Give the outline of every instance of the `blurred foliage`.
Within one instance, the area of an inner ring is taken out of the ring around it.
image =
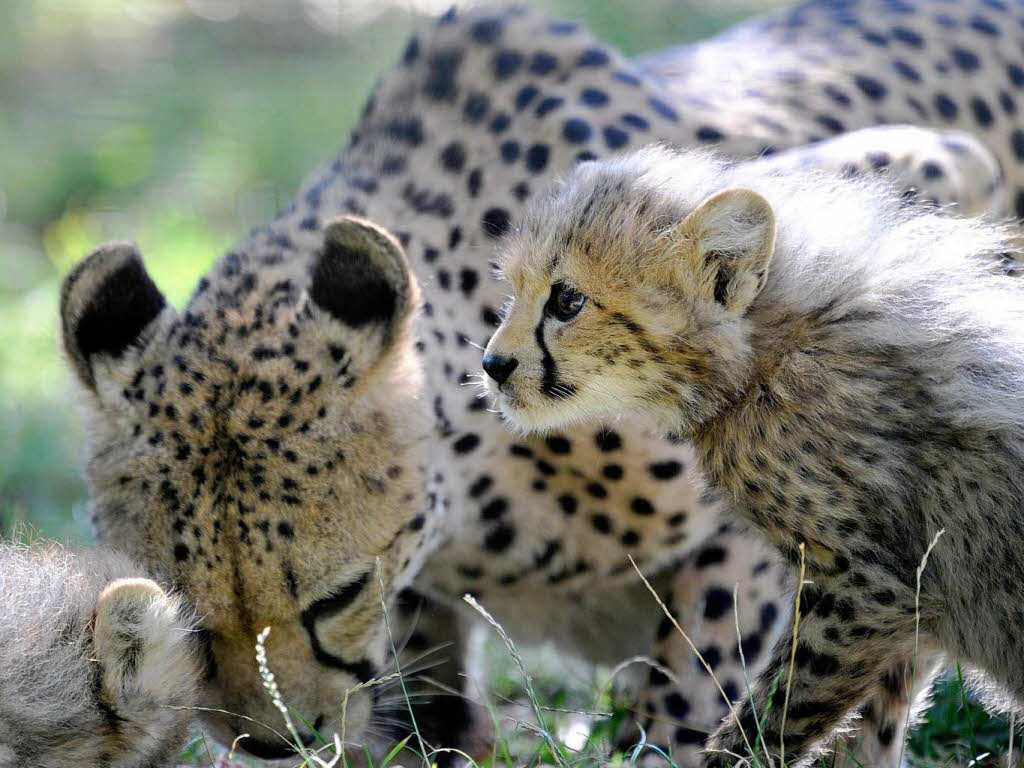
[[[0,529],[25,520],[51,536],[88,538],[84,488],[79,472],[82,429],[56,341],[57,299],[60,276],[90,249],[106,239],[126,238],[138,241],[148,267],[169,300],[180,307],[202,272],[230,245],[286,205],[303,176],[331,157],[344,140],[376,78],[391,66],[408,35],[428,22],[425,16],[443,11],[448,0],[4,0],[0,9],[0,263]],[[607,0],[545,0],[537,4],[555,15],[581,19],[603,38],[631,53],[700,38],[749,13],[757,2],[709,4],[655,0],[636,5]]]

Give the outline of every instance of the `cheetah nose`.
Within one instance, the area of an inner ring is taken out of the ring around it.
[[[518,359],[493,354],[489,354],[484,356],[482,363],[483,368],[486,373],[499,384],[504,384],[518,365]]]

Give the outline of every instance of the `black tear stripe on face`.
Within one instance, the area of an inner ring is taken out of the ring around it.
[[[557,399],[564,399],[575,395],[576,389],[574,385],[563,382],[559,382],[556,363],[548,348],[544,339],[544,327],[546,315],[543,315],[535,330],[535,338],[542,352],[542,357],[541,361],[544,372],[541,385],[541,391],[547,397]]]
[[[324,650],[316,633],[316,623],[342,611],[354,602],[368,582],[372,572],[366,572],[356,580],[346,585],[336,592],[312,604],[301,615],[301,621],[309,636],[314,656],[320,664],[348,672],[362,682],[368,682],[373,679],[376,673],[374,665],[366,658],[356,662],[349,662]]]

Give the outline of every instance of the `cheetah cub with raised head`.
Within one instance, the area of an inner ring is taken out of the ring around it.
[[[943,654],[981,671],[1018,702],[1024,701],[1024,645],[1020,642],[1024,521],[1024,282],[1002,275],[999,267],[1015,257],[1007,230],[977,221],[957,219],[905,205],[882,183],[726,164],[710,156],[651,148],[617,161],[582,164],[567,181],[530,209],[504,245],[503,270],[514,292],[505,320],[488,344],[483,364],[505,419],[521,429],[536,430],[626,413],[645,415],[656,427],[691,439],[711,484],[795,563],[805,547],[807,573],[788,709],[783,706],[787,686],[772,683],[789,668],[791,630],[785,633],[752,693],[768,752],[793,764],[806,759],[871,695],[927,681]],[[728,765],[749,752],[758,732],[749,697],[743,697],[737,720],[728,718],[710,740],[706,765]],[[919,610],[915,609],[918,570],[929,544],[943,530],[921,575]],[[920,645],[915,644],[915,614],[920,616]]]
[[[55,544],[26,546],[0,542],[0,767],[45,766],[52,768],[159,768],[172,765],[184,743],[201,674],[201,660],[194,634],[192,612],[150,580],[137,577],[141,570],[120,554],[92,552],[73,552]]]

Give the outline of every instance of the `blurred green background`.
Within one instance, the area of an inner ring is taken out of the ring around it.
[[[302,177],[333,154],[345,138],[376,78],[390,67],[409,34],[446,9],[451,0],[0,0],[0,530],[25,521],[46,535],[79,539],[89,538],[80,465],[82,427],[56,341],[57,299],[60,278],[78,258],[105,239],[128,238],[139,244],[151,273],[170,300],[180,307],[200,275],[221,252],[288,203]],[[674,0],[543,0],[535,4],[558,16],[582,20],[604,39],[632,54],[703,37],[765,5],[763,0],[705,3]]]

